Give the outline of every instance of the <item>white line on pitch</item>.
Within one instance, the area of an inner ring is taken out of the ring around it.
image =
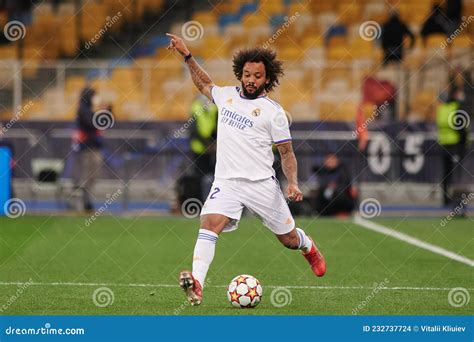
[[[128,284],[122,283],[87,283],[65,282],[52,282],[48,283],[42,282],[0,282],[0,286],[61,286],[84,287],[98,287],[102,286],[113,287],[145,287],[178,288],[178,285],[170,284],[148,284],[132,283]],[[372,290],[375,286],[370,287],[368,286],[324,286],[310,285],[306,286],[290,285],[270,285],[264,287],[269,288],[276,288],[299,289],[330,289],[353,290]],[[452,288],[428,287],[419,287],[399,286],[397,287],[383,287],[379,290],[389,290],[428,291],[448,291]],[[228,287],[225,285],[210,285],[211,288],[223,288]],[[470,288],[466,290],[474,290],[474,288]]]
[[[454,260],[472,267],[474,267],[474,261],[468,258],[445,249],[410,236],[395,230],[387,227],[368,220],[366,220],[359,216],[355,216],[353,222],[358,225],[364,228],[398,239],[407,243],[453,260]]]

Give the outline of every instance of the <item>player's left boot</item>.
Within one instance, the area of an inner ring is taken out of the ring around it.
[[[312,246],[309,252],[305,253],[301,253],[307,260],[310,265],[313,272],[316,276],[321,277],[326,273],[326,264],[325,259],[321,252],[317,249],[315,244],[312,241]]]
[[[202,300],[202,287],[198,280],[194,278],[194,277],[190,271],[181,271],[179,278],[179,284],[181,288],[185,291],[188,301],[194,306],[201,304]]]

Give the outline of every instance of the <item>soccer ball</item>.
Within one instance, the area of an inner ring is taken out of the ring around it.
[[[259,281],[253,276],[244,274],[236,277],[232,280],[228,287],[227,293],[227,297],[232,306],[239,308],[252,308],[257,306],[261,300],[263,293],[263,289]]]

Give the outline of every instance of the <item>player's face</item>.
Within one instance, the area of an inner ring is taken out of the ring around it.
[[[258,97],[263,92],[265,88],[265,84],[269,82],[269,81],[266,77],[264,64],[261,62],[246,62],[243,68],[242,81],[241,79],[244,96],[250,99],[254,99]]]

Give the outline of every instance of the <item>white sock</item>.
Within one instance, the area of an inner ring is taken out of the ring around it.
[[[310,239],[301,228],[296,228],[297,233],[299,237],[299,244],[298,249],[302,250],[305,253],[309,252],[312,246],[312,242]]]
[[[195,245],[194,252],[192,269],[192,273],[194,277],[198,280],[200,284],[204,287],[205,279],[210,265],[214,257],[215,251],[215,246],[218,238],[217,234],[209,230],[201,228],[199,231],[198,238]]]

